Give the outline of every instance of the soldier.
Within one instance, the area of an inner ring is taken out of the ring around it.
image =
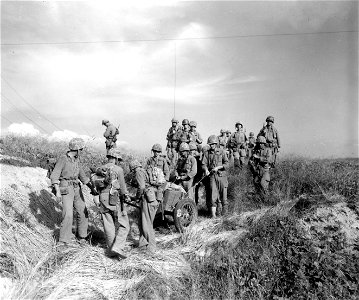
[[[119,133],[118,128],[117,128],[111,123],[108,120],[104,119],[106,120],[102,120],[102,125],[106,126],[106,130],[103,135],[106,139],[106,143],[105,141],[106,146],[106,150],[108,153],[109,149],[117,147],[116,146],[117,136]]]
[[[192,156],[189,155],[189,151],[190,151],[188,143],[181,143],[179,150],[180,155],[177,162],[175,173],[176,178],[176,182],[182,185],[185,190],[188,194],[189,197],[193,199],[194,193],[192,188],[194,178],[197,173],[197,166],[196,159]]]
[[[255,133],[251,132],[250,131],[247,145],[248,151],[248,157],[250,158],[252,155],[253,148],[255,147],[256,141],[255,136],[254,138],[254,134]]]
[[[235,126],[236,128],[236,132],[232,133],[227,143],[229,150],[230,148],[233,153],[234,159],[234,166],[237,167],[242,168],[245,162],[245,158],[247,154],[246,150],[246,146],[247,138],[244,131],[243,130],[243,126],[241,122],[236,122]]]
[[[152,175],[152,179],[151,184],[157,187],[157,200],[161,202],[163,199],[163,193],[164,187],[166,183],[169,179],[170,173],[168,165],[166,159],[160,155],[162,151],[162,148],[160,144],[154,144],[151,150],[152,150],[153,156],[148,159],[145,168],[148,173]]]
[[[190,132],[190,128],[188,119],[184,119],[182,122],[182,128],[181,130],[177,132],[176,139],[178,142],[178,148],[181,144],[182,143],[187,143],[187,144],[192,141],[194,141],[194,139],[191,133]]]
[[[178,125],[178,120],[174,118],[171,121],[172,125],[169,129],[167,135],[166,140],[167,138],[167,145],[166,149],[167,151],[167,155],[172,165],[174,165],[176,161],[178,156],[177,152],[178,146],[177,136],[178,132],[180,129]]]
[[[207,143],[209,147],[208,151],[204,152],[202,160],[202,168],[205,174],[210,177],[208,181],[208,189],[210,193],[209,202],[208,204],[210,208],[211,216],[212,218],[216,217],[216,212],[217,208],[221,203],[222,209],[222,214],[227,214],[227,195],[228,181],[227,174],[226,170],[228,169],[229,165],[227,156],[224,150],[217,147],[218,143],[218,139],[215,135],[211,135],[208,139]]]
[[[118,148],[110,148],[107,155],[108,162],[104,165],[96,169],[96,173],[92,177],[94,184],[99,192],[99,204],[108,250],[108,256],[113,257],[117,256],[121,258],[126,258],[126,254],[124,252],[124,247],[130,228],[128,216],[123,200],[129,197],[124,177],[124,173],[122,167],[118,164],[123,160]],[[119,226],[116,233],[116,220]]]
[[[257,190],[261,196],[267,195],[268,191],[268,188],[270,180],[270,165],[272,161],[272,150],[266,146],[266,139],[262,136],[257,137],[256,145],[253,150],[253,154],[249,160],[249,166],[251,171],[253,175],[254,184]]]
[[[196,144],[194,142],[190,142],[189,144],[190,154],[192,156],[196,159],[197,171],[193,181],[193,185],[196,185],[194,193],[194,199],[196,204],[198,204],[199,198],[199,183],[197,186],[196,183],[199,182],[202,178],[203,174],[201,166],[201,156],[199,152],[196,150],[198,149]]]
[[[191,140],[191,142],[194,141],[197,147],[197,150],[200,152],[202,148],[202,143],[203,141],[199,132],[196,131],[197,123],[195,121],[191,121],[189,125],[190,125],[190,134],[192,135]]]
[[[69,151],[64,155],[59,158],[50,176],[51,182],[56,192],[56,197],[62,200],[62,219],[59,238],[59,245],[65,247],[71,244],[72,239],[73,209],[75,209],[77,216],[77,233],[79,242],[82,244],[86,243],[88,224],[88,213],[80,185],[80,181],[91,189],[92,194],[97,194],[92,184],[89,179],[85,174],[80,164],[79,157],[80,153],[84,147],[84,141],[80,138],[73,138],[69,143]]]
[[[134,173],[134,178],[131,184],[135,187],[137,187],[137,191],[134,199],[141,202],[141,220],[139,226],[140,234],[138,249],[145,250],[154,251],[156,248],[155,233],[153,227],[153,223],[158,206],[158,202],[156,199],[156,188],[150,184],[150,179],[149,175],[137,160],[132,160],[129,165],[130,170]]]
[[[220,135],[216,138],[218,138],[219,146],[220,149],[226,149],[227,142],[228,138],[227,139],[226,131],[225,129],[221,129],[220,131]]]
[[[257,136],[257,137],[261,136],[265,137],[266,141],[266,146],[270,148],[272,152],[273,158],[272,167],[274,167],[276,162],[277,154],[279,151],[280,146],[280,142],[279,135],[277,129],[273,126],[274,122],[274,117],[269,115],[266,119],[267,124],[261,129]]]

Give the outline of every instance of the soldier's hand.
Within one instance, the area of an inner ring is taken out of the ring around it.
[[[206,177],[207,176],[211,173],[207,170],[205,172]]]

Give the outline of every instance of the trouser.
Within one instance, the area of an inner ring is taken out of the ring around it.
[[[233,151],[234,161],[234,166],[237,167],[242,168],[244,166],[245,162],[245,154],[244,156],[241,152],[243,151]]]
[[[207,184],[208,184],[209,198],[209,203],[208,203],[210,207],[215,207],[219,204],[221,204],[223,208],[227,206],[227,198],[228,180],[227,176],[220,176],[217,174],[213,174],[215,175],[211,175],[209,179]]]
[[[268,193],[268,189],[270,180],[270,173],[269,169],[265,168],[260,168],[258,172],[254,174],[254,184],[258,192],[259,192],[264,195],[265,195]]]
[[[155,234],[153,227],[153,223],[158,206],[158,202],[156,200],[152,202],[149,203],[146,199],[146,197],[143,197],[141,205],[141,216],[139,230],[140,230],[139,247],[142,247],[147,246],[151,249],[154,249],[156,247]]]
[[[106,148],[107,154],[108,152],[111,148],[115,148],[116,146],[116,144],[114,140],[112,139],[107,139],[105,143],[106,144]]]
[[[191,180],[181,181],[181,184],[185,190],[188,194],[188,197],[192,199],[194,199],[194,189],[190,187],[194,186],[193,185],[193,178],[189,179]]]
[[[84,199],[81,189],[79,185],[74,186],[71,182],[68,187],[68,194],[62,196],[62,221],[61,223],[59,241],[62,242],[70,242],[72,235],[73,213],[73,209],[75,209],[76,215],[77,230],[77,234],[79,238],[87,238],[88,220],[88,213]]]
[[[167,157],[169,158],[171,166],[175,166],[178,158],[178,154],[175,148],[168,147],[167,150]]]

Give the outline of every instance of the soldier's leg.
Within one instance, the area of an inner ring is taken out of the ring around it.
[[[124,248],[125,244],[130,228],[128,216],[126,210],[123,211],[119,211],[118,214],[118,222],[119,226],[116,235],[113,245],[111,250],[121,254]]]
[[[82,192],[81,188],[78,186],[74,188],[74,207],[76,211],[77,215],[77,222],[78,234],[79,238],[86,238],[88,234],[87,232],[88,228],[88,213],[85,202]]]
[[[228,205],[227,196],[228,184],[228,180],[227,176],[226,176],[219,177],[219,179],[218,186],[220,198],[222,205],[222,215],[226,215],[228,212]]]
[[[217,202],[219,197],[218,196],[218,189],[217,184],[216,175],[212,175],[210,178],[210,184],[211,204],[211,217],[215,217],[216,215]]]
[[[111,249],[115,239],[115,223],[114,219],[113,212],[112,212],[108,210],[107,212],[101,213],[103,223],[104,231],[106,239],[106,243],[108,247],[108,249]]]
[[[192,188],[193,184],[193,178],[191,179],[186,181],[182,181],[182,184],[185,190],[188,194],[188,197],[192,199],[194,199],[194,189]]]
[[[60,227],[59,243],[60,242],[64,242],[66,243],[71,242],[72,232],[73,216],[74,194],[74,190],[72,186],[68,186],[68,194],[64,195],[62,195],[62,221]]]
[[[147,246],[151,248],[155,248],[156,244],[155,239],[155,235],[153,227],[153,222],[157,208],[158,208],[158,202],[156,201],[149,203],[145,200],[142,201],[141,210],[141,223],[140,232],[139,247]]]
[[[240,157],[238,151],[233,151],[234,163],[234,167],[240,167]]]
[[[262,191],[264,195],[268,194],[268,190],[270,179],[270,174],[268,169],[265,169],[261,177],[260,184]]]

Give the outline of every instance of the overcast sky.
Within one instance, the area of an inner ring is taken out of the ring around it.
[[[101,121],[104,117],[120,127],[120,140],[127,142],[130,148],[148,151],[155,142],[165,146],[165,136],[174,113],[174,94],[175,98],[175,116],[181,120],[185,118],[197,121],[199,131],[205,139],[211,134],[218,134],[221,128],[233,130],[235,121],[242,121],[247,132],[254,131],[257,135],[267,115],[273,115],[282,140],[282,153],[293,153],[316,157],[331,157],[358,156],[358,32],[344,32],[358,29],[358,2],[162,2],[166,4],[125,6],[110,2],[2,2],[1,4],[1,95],[2,132],[6,133],[10,124],[35,121],[34,127],[42,133],[51,134],[60,129],[101,138],[104,131]]]

